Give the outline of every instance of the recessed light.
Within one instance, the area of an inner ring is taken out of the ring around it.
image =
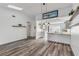
[[[8,7],[14,9],[18,10],[22,10],[24,9],[13,5],[8,5]]]

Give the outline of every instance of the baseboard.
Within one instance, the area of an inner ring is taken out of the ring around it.
[[[31,39],[35,39],[35,37],[29,36],[26,38],[25,38],[13,41],[7,43],[1,44],[0,45],[0,46],[10,44],[18,41],[25,40]]]
[[[2,44],[0,46],[4,45],[8,45],[12,43],[24,40],[28,40],[29,39],[25,38],[23,39],[22,39],[10,42]]]
[[[35,39],[35,36],[27,36],[27,39]]]
[[[70,44],[63,43],[61,42],[52,41],[48,40],[48,42],[51,42],[59,44],[68,45],[70,46]]]

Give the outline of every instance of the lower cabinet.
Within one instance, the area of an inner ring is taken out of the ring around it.
[[[58,34],[48,34],[48,40],[51,41],[57,42],[61,43],[70,44],[71,36],[70,35]]]

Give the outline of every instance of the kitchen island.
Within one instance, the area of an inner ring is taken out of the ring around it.
[[[61,43],[70,44],[71,36],[71,34],[67,32],[62,32],[64,33],[48,33],[48,41],[51,41]]]

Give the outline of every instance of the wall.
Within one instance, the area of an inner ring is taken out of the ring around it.
[[[77,56],[79,56],[79,26],[76,26],[72,28],[71,31],[71,47],[73,51],[73,53]]]
[[[44,38],[45,34],[45,31],[47,31],[47,29],[43,30],[42,28],[41,30],[41,25],[38,24],[40,24],[42,23],[40,22],[45,23],[45,20],[40,21],[42,20],[37,20],[36,23],[36,39],[43,38]],[[43,26],[43,28],[44,28],[44,27]]]
[[[71,28],[71,47],[75,55],[79,56],[79,25],[77,26],[75,26]],[[77,17],[76,15],[76,19],[75,17],[73,21],[72,20],[72,25],[78,23],[79,23],[79,14]]]
[[[31,22],[30,20],[31,26],[31,35],[29,36],[35,37],[36,35],[36,22],[35,17],[31,17]]]
[[[58,11],[58,16],[61,17],[68,16],[69,12],[72,10],[72,6],[68,6],[63,8],[59,8],[57,9]],[[39,13],[36,17],[36,20],[41,20],[42,19],[42,15],[40,14]],[[52,9],[52,11],[53,11],[53,10]]]
[[[73,51],[74,55],[79,56],[79,25],[77,26],[75,26],[71,28],[71,47]],[[79,15],[77,15],[71,23],[73,25],[79,23]],[[73,4],[73,8],[74,10],[78,7],[76,6],[79,6],[79,4]]]
[[[29,23],[30,27],[30,29],[26,32],[28,32],[27,35],[33,37],[37,36],[36,35],[36,24],[35,17],[30,17],[29,15],[30,19],[27,23],[27,27]],[[28,26],[27,28],[29,28]]]
[[[27,24],[26,22],[31,20],[30,19],[30,18],[19,11],[17,11],[15,10],[2,7],[0,7],[0,45],[3,44],[11,42],[22,39],[27,38]],[[20,27],[15,28],[17,27],[12,27],[12,25],[17,25],[18,24],[24,24],[22,25],[26,26],[26,28],[20,28],[22,27],[18,28]],[[11,16],[13,15],[17,16],[14,18]]]

